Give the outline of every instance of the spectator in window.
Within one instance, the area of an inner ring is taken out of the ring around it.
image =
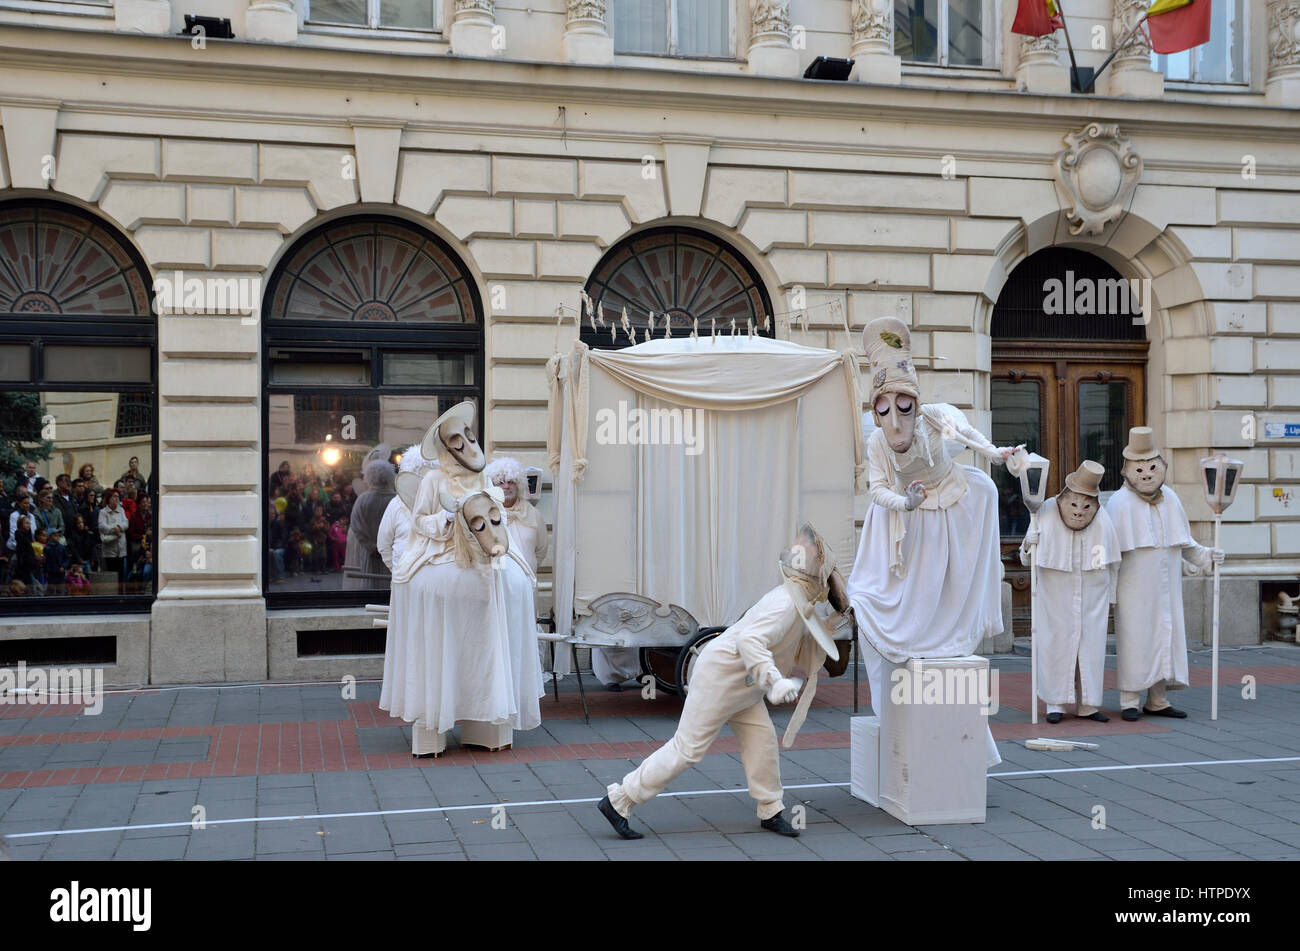
[[[148,547],[146,538],[146,544],[142,547],[127,576],[126,581],[136,591],[147,591],[152,579],[153,570],[152,557],[152,550]]]
[[[63,473],[56,476],[54,500],[62,515],[65,527],[70,527],[77,512],[78,506],[72,491],[71,480],[69,474]]]
[[[11,579],[20,581],[25,585],[31,585],[33,581],[33,574],[37,567],[35,553],[33,546],[32,520],[30,515],[24,512],[16,512],[15,524],[11,539],[14,543],[14,555],[11,560],[12,569]]]
[[[280,464],[276,472],[271,474],[269,482],[269,488],[274,496],[275,490],[285,491],[292,476],[290,463],[285,459]]]
[[[62,512],[55,504],[53,490],[48,486],[38,493],[37,511],[36,516],[41,526],[48,532],[65,532],[66,526]]]
[[[138,489],[143,490],[147,482],[146,477],[139,471],[139,458],[133,455],[129,460],[129,469],[120,476],[120,481],[125,482],[130,479],[134,481]]]
[[[7,542],[10,535],[9,524],[10,516],[15,506],[5,488],[5,480],[0,477],[0,543],[4,543],[7,552]]]
[[[32,506],[30,497],[25,486],[19,486],[16,490],[16,503],[10,514],[6,547],[11,552],[16,552],[18,523],[21,518],[28,521],[28,532],[30,537],[32,517]]]
[[[138,499],[135,513],[128,518],[128,557],[133,565],[137,562],[141,550],[146,544],[152,529],[152,509],[151,498],[147,495],[143,495]]]
[[[44,555],[44,565],[46,580],[50,594],[63,594],[70,554],[66,541],[62,533],[57,531],[49,533],[46,541]]]
[[[79,511],[74,517],[72,525],[67,534],[67,538],[72,557],[75,561],[80,562],[89,570],[92,563],[95,549],[94,536],[87,526],[85,518]]]
[[[313,517],[306,535],[312,546],[310,560],[312,572],[316,574],[325,573],[328,563],[329,527],[325,520],[323,511],[317,511]]]
[[[101,543],[101,557],[105,569],[116,572],[120,581],[125,577],[126,567],[126,532],[128,528],[128,519],[121,505],[118,492],[114,489],[109,491],[105,497],[105,506],[98,511],[98,532]]]
[[[303,511],[303,498],[296,483],[292,482],[288,484],[288,490],[286,496],[286,507],[284,511],[285,520],[291,529],[300,528]]]
[[[268,535],[269,549],[272,557],[273,583],[278,584],[284,583],[286,571],[285,565],[286,549],[288,542],[288,529],[283,516],[273,503],[269,508]]]
[[[303,552],[302,547],[305,540],[300,529],[294,528],[289,530],[288,543],[285,549],[285,564],[288,574],[297,575],[302,567]]]
[[[88,463],[83,465],[79,471],[79,476],[82,480],[84,484],[97,494],[103,492],[103,487],[96,478],[93,464]]]
[[[90,585],[89,580],[85,574],[85,565],[79,561],[73,563],[68,570],[66,578],[67,594],[71,596],[82,596],[90,593]]]
[[[136,498],[128,496],[125,482],[119,480],[113,487],[119,498],[119,503],[129,521],[130,517],[134,514],[137,505]]]
[[[345,558],[349,520],[345,514],[332,523],[329,533],[330,571],[336,572],[341,570]]]

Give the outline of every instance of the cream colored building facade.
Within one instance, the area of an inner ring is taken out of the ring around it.
[[[153,272],[266,280],[300,237],[323,223],[369,212],[402,218],[444,239],[469,271],[484,309],[485,446],[545,466],[546,359],[575,339],[572,317],[557,325],[557,304],[573,308],[602,255],[621,240],[651,227],[685,226],[717,236],[753,266],[776,312],[807,311],[807,327],[782,321],[779,336],[839,348],[871,318],[894,313],[910,323],[917,354],[944,357],[921,376],[928,397],[958,404],[985,433],[991,428],[992,311],[1009,274],[1028,254],[1059,245],[1090,251],[1127,278],[1150,280],[1145,408],[1200,540],[1211,530],[1199,486],[1198,459],[1217,448],[1246,460],[1245,482],[1223,525],[1230,603],[1258,613],[1261,581],[1300,574],[1300,505],[1275,492],[1300,494],[1300,437],[1266,437],[1276,423],[1300,422],[1300,1],[1243,0],[1248,53],[1240,84],[1165,82],[1144,52],[1118,58],[1093,95],[1071,95],[1064,45],[1011,35],[1012,2],[996,11],[995,63],[980,69],[908,64],[892,54],[892,6],[879,0],[734,1],[729,12],[733,56],[702,58],[618,54],[604,0],[436,0],[431,32],[315,26],[289,1],[114,0],[110,3],[0,0],[0,200],[51,199],[88,211],[123,234]],[[267,608],[261,533],[265,486],[263,336],[258,319],[196,313],[158,317],[158,592],[149,613],[0,618],[0,637],[116,636],[113,684],[376,675],[383,658],[299,658],[296,630],[362,625],[361,608]],[[1109,47],[1083,49],[1133,20],[1133,0],[1072,0],[1068,11],[1081,65],[1098,65]],[[236,39],[199,41],[178,34],[187,13],[229,17]],[[856,58],[849,82],[806,82],[801,71],[817,55]]]

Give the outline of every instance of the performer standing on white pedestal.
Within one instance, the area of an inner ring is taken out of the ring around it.
[[[1065,488],[1056,498],[1045,501],[1037,516],[1037,530],[1025,536],[1020,552],[1021,563],[1028,566],[1031,549],[1039,566],[1037,635],[1038,693],[1047,706],[1047,723],[1060,723],[1066,704],[1077,702],[1077,716],[1107,723],[1109,717],[1101,711],[1109,606],[1114,600],[1121,548],[1107,513],[1099,508],[1099,488],[1105,469],[1090,459],[1065,478]]]
[[[1117,585],[1115,624],[1117,651],[1117,675],[1123,720],[1137,721],[1141,714],[1181,718],[1188,714],[1173,707],[1166,698],[1167,689],[1183,689],[1189,684],[1182,588],[1182,570],[1184,559],[1206,573],[1223,560],[1223,550],[1201,546],[1193,540],[1187,517],[1176,494],[1164,485],[1167,467],[1149,427],[1131,428],[1122,472],[1126,483],[1107,501],[1106,510],[1115,528],[1122,553]],[[1147,703],[1140,708],[1140,692],[1147,689]]]
[[[634,806],[652,799],[683,771],[701,760],[725,724],[730,726],[739,743],[742,762],[762,827],[789,837],[800,834],[785,820],[776,734],[763,700],[778,704],[790,703],[803,692],[783,739],[788,749],[802,724],[816,690],[817,673],[828,653],[838,654],[832,635],[838,620],[827,604],[833,564],[821,538],[811,526],[803,525],[792,548],[781,554],[780,567],[784,582],[767,593],[735,623],[706,646],[692,670],[689,690],[676,734],[617,784],[610,785],[598,808],[621,837],[631,840],[644,837],[626,822]],[[797,667],[803,670],[807,682],[793,676]]]
[[[991,479],[977,468],[955,463],[954,456],[967,446],[994,462],[1003,463],[1014,449],[997,447],[970,425],[961,411],[948,404],[920,404],[918,379],[911,357],[909,329],[902,321],[888,316],[869,322],[862,336],[872,379],[871,401],[877,427],[867,442],[870,499],[848,587],[876,711],[883,707],[884,660],[902,664],[909,659],[972,655],[982,639],[1002,631],[997,491]],[[1002,762],[990,730],[987,737],[989,767]]]

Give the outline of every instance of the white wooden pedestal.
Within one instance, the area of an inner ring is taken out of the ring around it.
[[[495,724],[478,721],[460,721],[461,746],[474,746],[493,751],[508,747],[512,744],[512,729],[508,723]]]

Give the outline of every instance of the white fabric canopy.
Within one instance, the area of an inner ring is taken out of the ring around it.
[[[616,352],[590,350],[582,344],[550,361],[551,398],[548,446],[555,482],[555,604],[558,633],[569,636],[573,617],[604,593],[632,592],[686,608],[701,625],[730,625],[780,579],[776,564],[780,551],[790,543],[797,520],[813,522],[842,566],[848,567],[854,548],[853,495],[865,469],[855,357],[766,338],[723,337],[655,341]],[[682,439],[650,444],[627,423],[634,411],[678,414],[682,428],[664,427]]]

